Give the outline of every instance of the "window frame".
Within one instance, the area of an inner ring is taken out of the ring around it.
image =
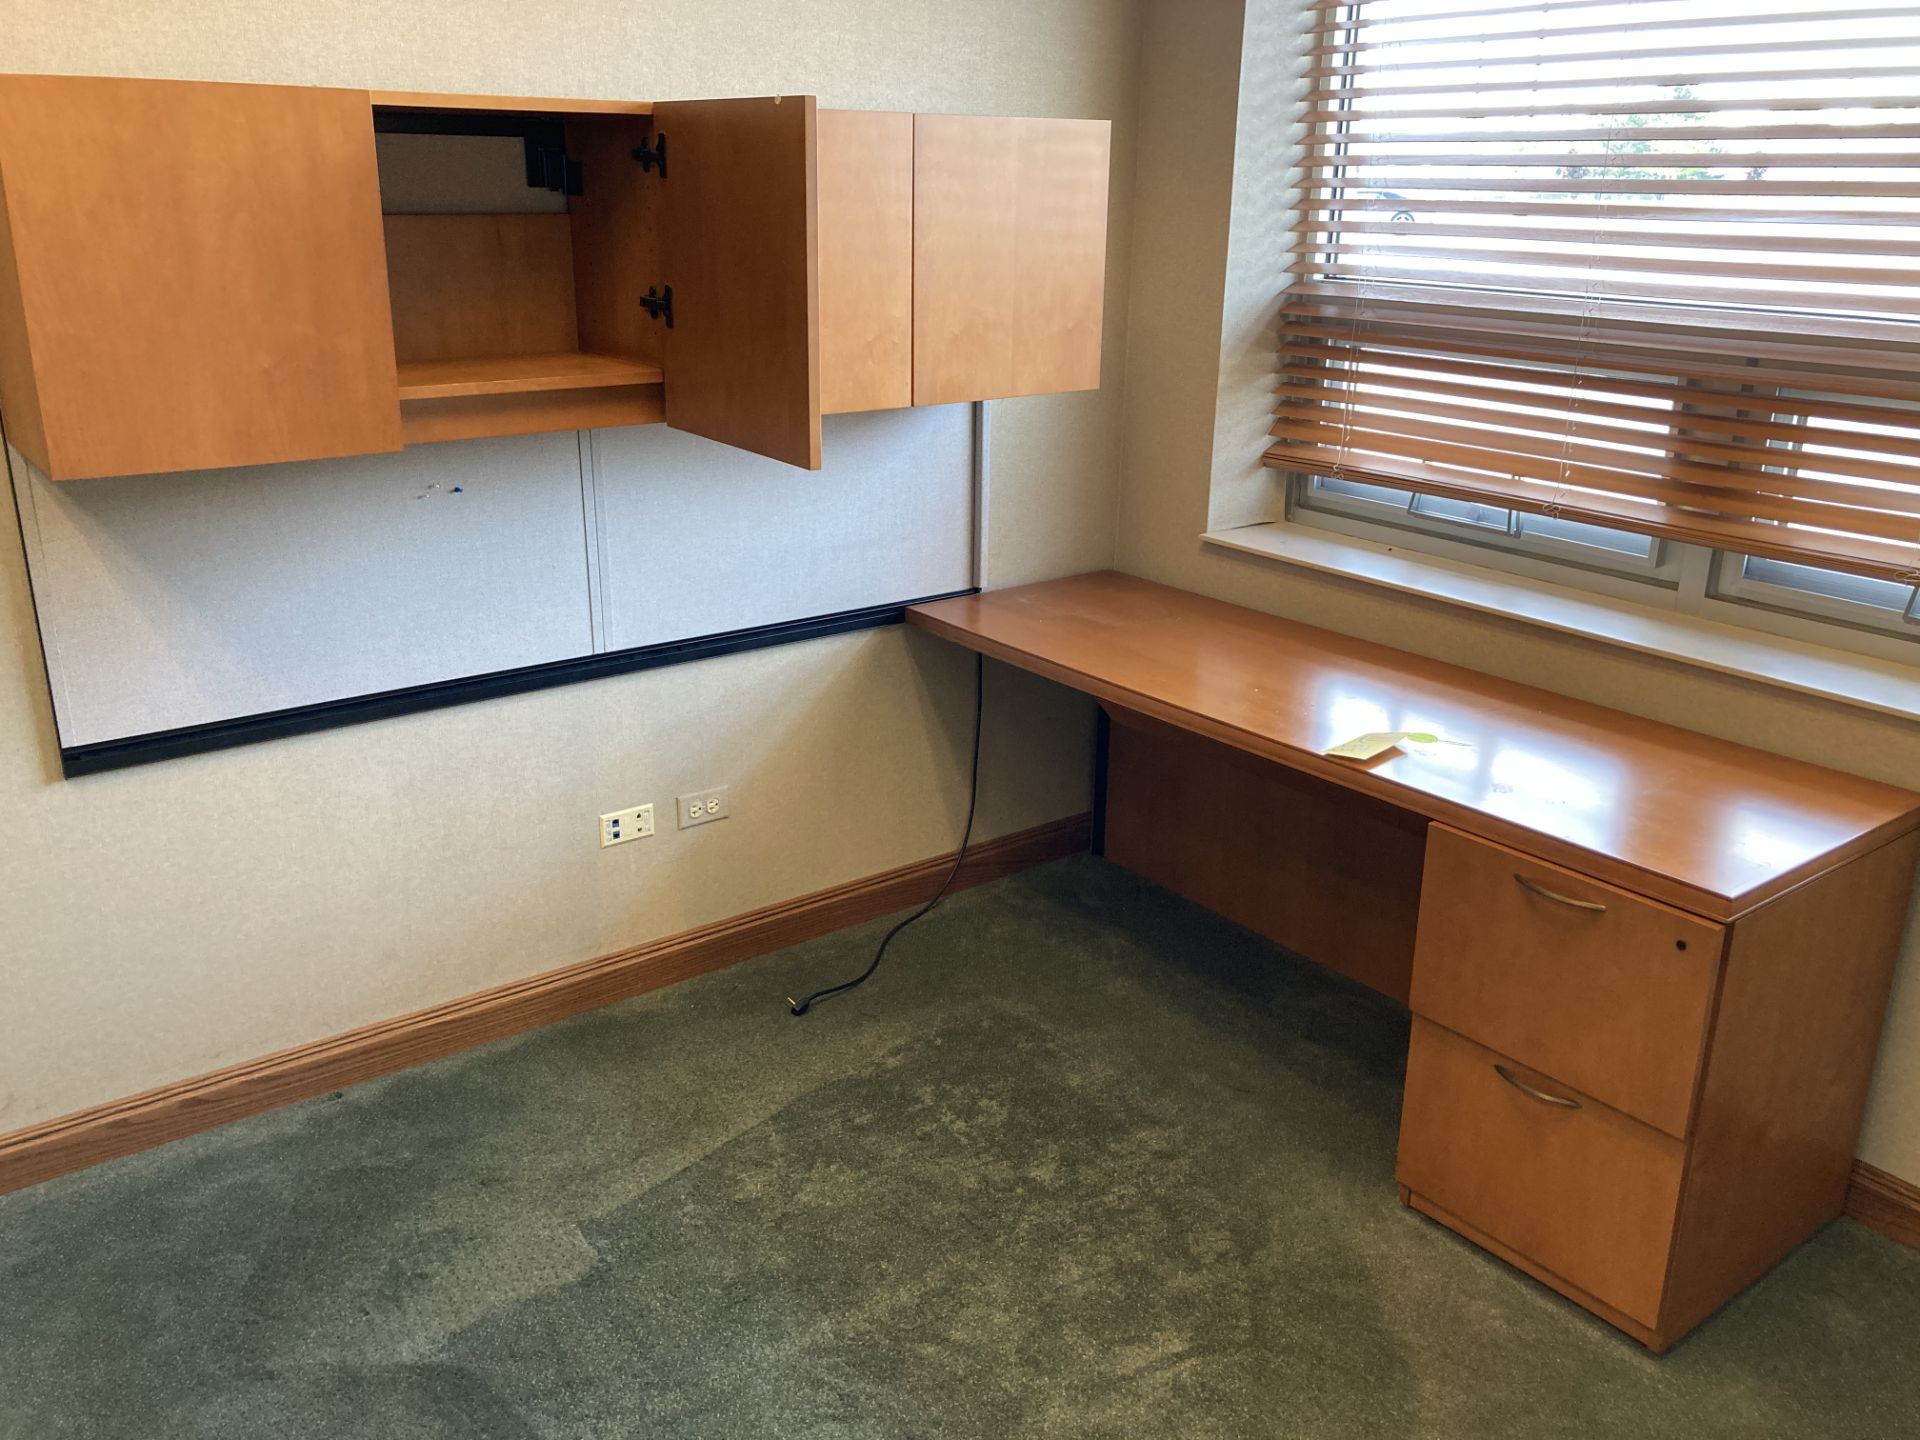
[[[1404,549],[1552,585],[1579,590],[1700,619],[1920,667],[1920,592],[1910,596],[1907,614],[1796,590],[1743,575],[1747,555],[1665,540],[1652,540],[1655,556],[1645,566],[1592,564],[1564,557],[1565,543],[1508,533],[1402,509],[1391,515],[1367,512],[1363,503],[1314,491],[1312,475],[1287,475],[1285,523]]]
[[[1290,509],[1357,521],[1365,526],[1400,531],[1514,557],[1536,559],[1587,573],[1597,580],[1625,580],[1636,586],[1657,585],[1672,588],[1680,578],[1676,546],[1662,538],[1630,536],[1648,542],[1645,558],[1542,532],[1548,517],[1508,509],[1509,523],[1503,528],[1454,519],[1443,514],[1421,512],[1421,501],[1433,498],[1405,490],[1406,503],[1378,501],[1325,488],[1342,482],[1316,476],[1302,476],[1290,489]],[[1378,490],[1391,489],[1368,482],[1344,482]],[[1601,530],[1574,522],[1557,522],[1572,528]]]

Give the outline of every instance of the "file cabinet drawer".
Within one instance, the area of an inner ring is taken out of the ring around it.
[[[1511,1057],[1669,1134],[1684,1138],[1710,1017],[1724,931],[1716,924],[1436,824],[1429,830],[1410,1003],[1414,1012]]]
[[[1566,1282],[1651,1329],[1656,1327],[1676,1218],[1684,1154],[1682,1143],[1417,1016],[1413,1027],[1397,1171],[1406,1188]]]

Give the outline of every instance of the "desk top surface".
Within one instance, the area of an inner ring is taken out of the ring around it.
[[[1117,573],[1104,572],[911,607],[907,619],[916,627],[1130,709],[1707,916],[1729,919],[1834,864],[1920,826],[1920,795]],[[1404,745],[1368,762],[1328,758],[1323,750],[1371,731],[1431,732],[1441,743]]]

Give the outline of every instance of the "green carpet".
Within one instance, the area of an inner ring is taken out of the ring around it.
[[[1392,1171],[1406,1021],[1389,1006],[1102,862],[1078,859],[963,894],[902,939],[876,983],[794,1020],[780,997],[859,968],[881,928],[868,925],[530,1035],[0,1199],[0,1435],[10,1437],[860,1437],[1005,1436],[1288,1437],[1894,1436],[1920,1432],[1920,1257],[1841,1221],[1662,1361],[1399,1205]]]

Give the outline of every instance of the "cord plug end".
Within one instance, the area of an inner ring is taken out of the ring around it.
[[[806,1015],[811,1007],[811,1001],[801,1003],[790,996],[787,999],[791,1015],[797,1017]]]

